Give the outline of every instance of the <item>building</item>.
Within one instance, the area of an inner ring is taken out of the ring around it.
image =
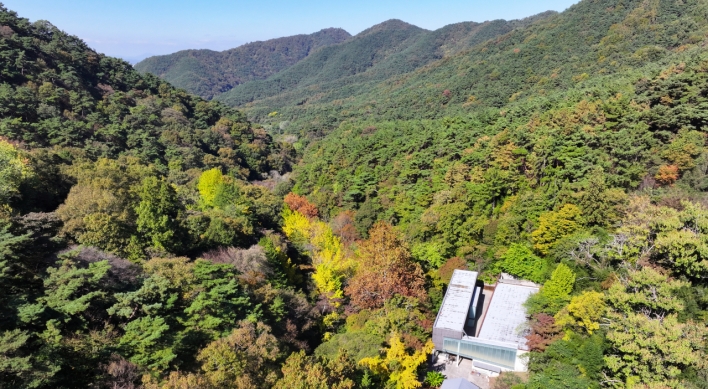
[[[446,379],[441,386],[440,389],[480,389],[478,386],[462,378],[454,378],[452,379]]]
[[[533,294],[539,291],[538,285],[525,281],[510,279],[500,279],[495,286],[487,286],[477,279],[478,272],[455,270],[452,277],[433,328],[433,340],[436,351],[471,359],[476,367],[497,372],[506,371],[526,371],[526,361],[522,356],[529,351],[525,340],[527,319],[523,303]]]

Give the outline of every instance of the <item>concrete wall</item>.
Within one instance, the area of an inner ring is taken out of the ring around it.
[[[524,372],[528,370],[528,351],[521,350],[517,350],[516,360],[515,365],[514,371],[520,372]]]
[[[459,340],[463,338],[464,333],[461,331],[456,331],[448,329],[434,328],[433,331],[433,341],[436,350],[441,351],[443,350],[443,339],[447,338]]]

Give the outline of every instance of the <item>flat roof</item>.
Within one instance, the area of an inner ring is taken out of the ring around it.
[[[497,284],[477,338],[501,342],[513,343],[522,348],[525,348],[526,342],[523,332],[523,325],[527,322],[526,312],[523,305],[530,296],[538,291],[539,287],[530,283],[510,282],[505,282],[501,280]]]
[[[466,321],[468,312],[474,293],[478,272],[459,270],[454,270],[451,280],[434,324],[434,328],[444,328],[463,332]]]

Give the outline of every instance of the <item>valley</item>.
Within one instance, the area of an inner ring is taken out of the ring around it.
[[[607,388],[708,388],[708,163],[708,3],[703,0],[583,0],[562,12],[547,12],[517,20],[463,21],[430,31],[394,18],[352,35],[340,28],[252,43],[225,51],[189,50],[145,60],[135,66],[103,54],[46,21],[31,22],[5,7],[0,7],[0,321],[0,388],[244,389],[273,388],[438,388],[460,364],[492,378],[475,381],[492,389]]]

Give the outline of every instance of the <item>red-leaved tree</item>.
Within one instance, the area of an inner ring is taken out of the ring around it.
[[[540,314],[534,315],[531,328],[531,333],[526,336],[527,342],[527,346],[533,351],[544,351],[551,343],[560,338],[560,329],[556,326],[554,317],[541,312]]]

